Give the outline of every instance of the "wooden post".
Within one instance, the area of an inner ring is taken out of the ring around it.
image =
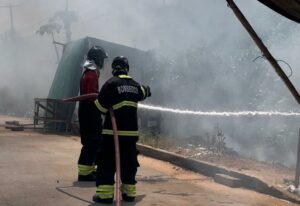
[[[273,67],[274,68],[276,72],[280,77],[288,88],[298,103],[299,105],[300,103],[300,98],[299,94],[294,86],[291,82],[278,63],[274,58],[262,41],[257,34],[253,28],[245,17],[234,2],[234,0],[226,0],[228,4],[228,5],[233,11],[236,16],[247,31],[256,44],[259,48],[263,54]]]
[[[295,186],[297,189],[299,185],[300,169],[300,128],[299,131],[298,140],[298,144],[297,159],[296,167],[295,182]]]

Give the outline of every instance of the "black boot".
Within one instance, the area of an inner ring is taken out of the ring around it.
[[[95,194],[93,197],[93,201],[95,202],[107,204],[112,204],[113,202],[113,198],[109,198],[105,199],[100,198],[99,195]]]
[[[133,202],[135,199],[135,197],[131,197],[127,196],[127,194],[126,193],[122,193],[122,199],[125,201],[129,202]]]

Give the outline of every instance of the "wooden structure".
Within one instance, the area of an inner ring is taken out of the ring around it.
[[[62,101],[57,99],[41,98],[35,98],[34,100],[35,104],[34,115],[34,127],[36,127],[42,123],[44,131],[55,131],[53,132],[63,131],[68,132],[70,129],[71,119],[67,117],[60,112],[62,108],[67,104]]]

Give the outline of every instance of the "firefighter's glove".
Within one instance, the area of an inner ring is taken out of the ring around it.
[[[149,86],[145,86],[146,96],[149,97],[151,96],[151,91]]]

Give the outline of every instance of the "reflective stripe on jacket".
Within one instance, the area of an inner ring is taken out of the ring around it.
[[[111,78],[105,83],[101,89],[97,100],[95,100],[95,104],[101,113],[106,115],[102,134],[112,135],[112,128],[110,116],[108,112],[109,107],[113,109],[116,118],[118,129],[118,136],[138,136],[137,106],[139,101],[144,100],[147,96],[144,86],[139,84],[128,75],[119,75]]]

